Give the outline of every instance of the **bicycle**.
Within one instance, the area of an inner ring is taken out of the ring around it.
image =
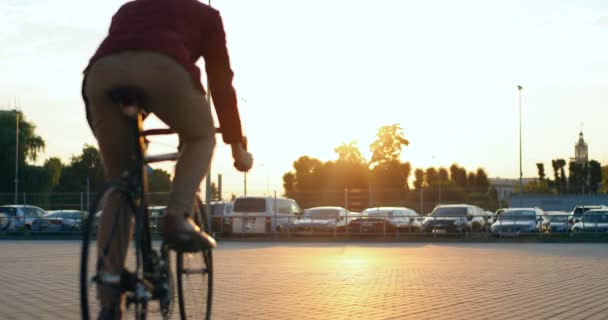
[[[110,90],[108,97],[122,109],[131,122],[135,166],[123,174],[122,181],[109,184],[94,203],[83,226],[82,246],[80,270],[80,291],[81,313],[83,319],[89,319],[91,314],[96,315],[98,311],[95,290],[96,283],[109,286],[126,295],[126,306],[123,315],[130,313],[137,319],[144,319],[150,314],[159,314],[164,319],[169,319],[173,312],[176,294],[181,319],[186,319],[188,315],[204,315],[204,319],[210,319],[212,306],[213,278],[212,249],[208,248],[196,253],[174,252],[163,242],[159,249],[155,249],[152,242],[146,197],[147,185],[146,170],[149,163],[164,161],[175,161],[179,156],[179,152],[168,154],[150,156],[146,155],[147,143],[146,136],[173,134],[170,129],[159,129],[143,130],[143,121],[146,115],[145,106],[145,94],[137,89],[129,87],[121,87]],[[116,230],[125,224],[119,224],[118,219],[130,219],[129,212],[135,217],[133,240],[134,251],[126,249],[132,254],[127,255],[123,270],[120,275],[100,274],[103,259],[97,256],[107,257],[110,245],[114,238]],[[103,213],[114,212],[116,218],[113,223],[109,240],[103,245],[103,255],[90,255],[93,234],[96,230],[97,215],[101,213],[111,196],[121,201],[116,211],[108,209]],[[201,206],[202,202],[197,194],[198,209],[193,215],[193,219],[202,230],[208,230],[206,214]],[[192,298],[194,294],[207,295],[198,299]],[[194,306],[187,306],[187,299],[193,300]],[[158,308],[150,303],[158,300]]]

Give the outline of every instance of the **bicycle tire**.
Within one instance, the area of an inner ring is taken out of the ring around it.
[[[181,320],[186,320],[189,315],[204,315],[203,319],[211,319],[213,296],[213,274],[212,249],[208,248],[196,253],[176,253],[176,275],[178,303]],[[194,220],[202,230],[208,230],[207,225],[206,214],[202,207],[202,202],[198,198],[198,210],[194,216]],[[191,300],[188,306],[186,299]],[[200,279],[196,276],[199,275]]]
[[[97,258],[97,250],[91,250],[93,237],[93,231],[97,229],[96,216],[98,212],[102,211],[109,196],[115,194],[121,199],[122,203],[118,206],[119,210],[130,210],[133,212],[133,204],[130,196],[130,192],[120,185],[110,185],[101,192],[91,208],[85,224],[82,231],[82,245],[80,269],[80,293],[81,315],[82,319],[87,319],[96,318],[100,308],[96,299],[96,284],[93,280],[99,262]],[[136,302],[128,309],[123,308],[123,317],[128,319],[131,314],[137,320],[144,320],[148,312],[147,313],[148,304],[141,304]],[[127,250],[137,252],[128,254],[126,258],[126,265],[136,264],[136,259],[141,259],[141,252],[134,250]],[[114,238],[114,233],[119,223],[115,222],[110,238]],[[132,241],[128,240],[133,236],[130,235],[127,239],[128,243],[127,248]],[[139,269],[135,272],[141,272],[141,264]],[[116,212],[117,216],[122,212]],[[93,251],[95,255],[90,254]]]

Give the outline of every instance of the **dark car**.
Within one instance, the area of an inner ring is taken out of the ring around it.
[[[360,217],[352,220],[348,225],[348,232],[365,233],[394,233],[398,231],[401,232],[418,232],[421,228],[421,218],[414,210],[404,207],[376,207],[372,208],[368,208],[361,212]]]
[[[476,232],[480,232],[485,229],[486,224],[485,211],[477,206],[465,204],[456,204],[454,205],[439,205],[433,210],[429,216],[425,218],[422,224],[422,228],[424,232],[439,233],[453,233]]]

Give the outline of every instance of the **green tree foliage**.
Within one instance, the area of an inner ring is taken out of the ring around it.
[[[59,183],[62,171],[64,166],[60,159],[55,157],[54,157],[47,159],[44,164],[44,168],[48,174],[49,175],[50,183],[51,188],[55,188]]]
[[[425,174],[425,180],[428,186],[436,186],[438,183],[439,179],[439,175],[437,169],[433,167],[430,167],[426,169]]]
[[[82,154],[72,157],[69,165],[65,166],[61,173],[59,181],[60,181],[54,191],[59,192],[74,192],[86,190],[87,186],[87,180],[92,191],[97,191],[101,189],[105,183],[104,173],[99,152],[94,146],[89,145],[85,145],[82,150]]]
[[[420,190],[425,184],[425,172],[421,169],[419,168],[414,171],[414,176],[415,178],[414,183],[414,187],[416,190]]]
[[[362,155],[357,145],[357,141],[352,141],[348,143],[343,143],[339,146],[334,149],[334,152],[338,154],[338,158],[337,162],[353,164],[365,164],[366,162],[365,158]]]
[[[539,177],[541,181],[545,179],[545,175],[544,164],[542,163],[538,163],[536,164],[537,168]]]
[[[18,163],[20,170],[20,176],[23,172],[23,176],[19,178],[22,191],[24,185],[36,185],[27,181],[34,176],[39,179],[40,170],[32,168],[36,173],[25,168],[28,161],[35,161],[40,151],[44,151],[45,145],[44,140],[35,133],[35,125],[27,120],[21,112],[13,111],[0,111],[0,148],[3,152],[0,153],[0,172],[4,172],[0,177],[0,191],[9,192],[14,192],[15,170],[15,164],[16,136],[17,116],[19,119],[19,145],[17,151]]]
[[[169,173],[164,170],[160,169],[155,169],[148,173],[148,192],[169,192],[171,188],[171,178]]]
[[[589,191],[592,193],[597,193],[601,190],[601,186],[603,179],[603,174],[601,165],[598,161],[592,160],[589,163]]]
[[[393,124],[380,127],[377,132],[375,141],[370,146],[370,150],[372,153],[372,157],[370,161],[370,166],[375,166],[382,163],[390,163],[399,160],[402,150],[402,146],[409,146],[409,141],[403,136],[403,131],[399,124]]]
[[[450,167],[450,179],[455,185],[465,189],[467,188],[467,170],[461,167],[456,164],[452,164]]]
[[[530,194],[550,194],[551,192],[551,188],[550,188],[547,180],[533,180],[524,185],[523,189],[525,193]]]
[[[608,193],[608,166],[603,166],[602,168],[601,166],[602,176],[602,185],[600,191],[601,192],[605,194]]]
[[[570,193],[579,194],[585,193],[587,189],[586,184],[586,178],[588,175],[586,174],[587,168],[585,165],[581,164],[571,161],[569,164],[568,189]]]
[[[473,186],[476,191],[482,193],[486,193],[488,190],[490,186],[487,174],[486,173],[482,168],[478,168],[475,175],[474,186]]]

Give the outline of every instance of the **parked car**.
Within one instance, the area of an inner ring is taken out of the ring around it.
[[[16,230],[23,229],[28,231],[32,229],[32,224],[34,220],[43,216],[47,213],[47,212],[40,208],[35,206],[27,205],[5,205],[0,207],[0,212],[4,213],[9,219],[9,224],[6,229],[12,230]]]
[[[289,229],[290,232],[323,232],[327,233],[344,232],[348,224],[352,219],[352,215],[349,214],[349,211],[342,207],[325,206],[321,207],[315,207],[304,210],[302,217],[291,222]]]
[[[572,225],[580,221],[580,219],[586,211],[594,209],[608,209],[608,207],[604,205],[579,205],[581,206],[576,206],[571,213],[569,219],[570,224]]]
[[[302,211],[295,200],[286,198],[258,197],[237,197],[234,202],[233,211],[228,215],[232,233],[266,233],[276,231],[287,231],[287,228],[296,218],[301,216]]]
[[[540,231],[545,214],[544,210],[534,207],[536,208],[509,208],[501,214],[496,222],[492,224],[491,231],[494,235],[509,236],[516,236],[527,233],[535,233]]]
[[[608,208],[604,208],[602,209],[592,209],[585,212],[579,222],[574,224],[571,230],[572,234],[576,234],[584,232],[599,232],[603,233],[608,232]]]
[[[404,207],[375,207],[363,210],[360,217],[351,221],[348,226],[348,230],[351,232],[368,233],[384,233],[407,232],[417,232],[421,231],[422,219],[414,210]]]
[[[0,212],[0,231],[6,231],[10,225],[10,219],[9,215],[3,212]]]
[[[546,211],[546,215],[543,219],[542,224],[542,231],[549,233],[563,233],[570,232],[571,226],[570,228],[569,219],[570,213],[563,211]]]
[[[35,219],[32,223],[32,230],[37,231],[75,231],[80,230],[83,219],[87,216],[86,212],[78,210],[56,210],[54,211],[50,211],[42,217]]]
[[[162,222],[162,220],[165,214],[166,206],[149,206],[148,209],[150,227],[152,231],[160,231],[160,227]]]
[[[232,226],[229,219],[228,215],[233,211],[234,202],[211,202],[211,215],[212,219],[211,232],[217,233],[228,234],[232,232]]]
[[[448,205],[437,205],[434,209],[423,221],[422,228],[424,232],[441,233],[449,233],[480,232],[483,230],[486,223],[484,210],[477,206],[466,204],[452,204]]]

